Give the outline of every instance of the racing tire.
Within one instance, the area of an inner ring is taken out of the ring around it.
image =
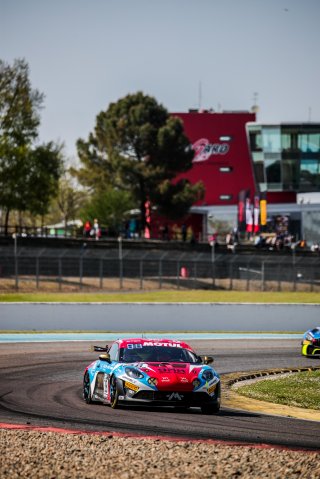
[[[89,374],[87,371],[84,376],[83,383],[83,398],[86,403],[89,404],[93,403],[93,402],[90,389],[90,381]]]
[[[219,412],[220,408],[220,404],[218,403],[212,403],[210,404],[205,404],[201,406],[201,410],[202,414],[209,415],[216,414]]]
[[[112,409],[116,409],[118,407],[119,403],[119,389],[118,382],[115,376],[112,376],[110,383],[110,405]]]

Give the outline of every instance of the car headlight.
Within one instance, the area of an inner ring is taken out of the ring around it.
[[[201,383],[199,379],[197,378],[195,379],[194,379],[192,383],[194,388],[198,388],[199,387]]]
[[[213,371],[211,370],[204,370],[202,374],[202,378],[206,381],[209,381],[213,379],[214,377]]]
[[[132,378],[139,379],[143,378],[144,376],[138,369],[130,367],[126,367],[125,369],[125,373],[130,377]]]

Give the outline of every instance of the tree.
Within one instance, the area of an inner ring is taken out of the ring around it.
[[[97,190],[87,202],[82,210],[82,217],[89,220],[93,223],[94,218],[98,218],[101,225],[107,227],[109,235],[118,235],[121,230],[121,225],[128,217],[129,212],[134,206],[134,201],[130,192],[120,190],[110,186],[103,189]]]
[[[48,211],[51,199],[58,195],[59,179],[63,170],[63,162],[61,154],[61,147],[50,142],[37,147],[29,152],[29,157],[27,162],[29,169],[26,175],[26,185],[27,199],[25,205],[25,209],[29,210],[32,214],[44,216]]]
[[[191,185],[186,179],[174,180],[178,173],[183,173],[192,167],[193,152],[183,131],[183,125],[180,119],[170,116],[166,109],[157,103],[154,98],[140,92],[127,96],[110,105],[108,109],[98,114],[94,131],[90,134],[87,142],[81,139],[77,141],[78,154],[83,166],[77,173],[79,180],[88,186],[93,187],[95,183],[109,184],[125,190],[130,191],[140,208],[142,229],[146,227],[146,206],[147,202],[169,217],[176,217],[177,208],[179,204],[179,215],[184,215],[193,203],[199,199],[203,193],[203,188],[202,184]]]
[[[40,111],[43,101],[43,95],[37,90],[32,89],[29,77],[29,67],[24,59],[15,60],[12,66],[0,60],[0,206],[6,211],[5,224],[5,233],[7,233],[10,210],[24,211],[28,210],[34,214],[46,214],[50,199],[55,193],[58,179],[60,175],[62,162],[60,147],[56,146],[51,142],[46,145],[34,147],[33,143],[37,139],[40,120]]]
[[[57,195],[52,209],[56,206],[59,211],[60,219],[62,214],[65,227],[66,232],[69,220],[75,220],[77,216],[80,212],[84,202],[85,194],[84,192],[80,191],[73,186],[71,178],[67,170],[59,180]]]

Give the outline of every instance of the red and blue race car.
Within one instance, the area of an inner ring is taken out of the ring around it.
[[[83,384],[83,396],[86,403],[99,402],[107,404],[114,408],[121,404],[124,405],[135,404],[161,406],[171,406],[184,408],[193,407],[200,407],[203,414],[211,414],[219,412],[221,397],[220,377],[210,364],[214,361],[210,356],[199,357],[189,345],[184,342],[167,339],[156,339],[134,338],[132,339],[120,339],[114,342],[110,348],[94,347],[94,350],[101,353],[98,359],[88,366],[85,370]]]

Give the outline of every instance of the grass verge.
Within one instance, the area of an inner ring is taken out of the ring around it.
[[[296,303],[320,304],[320,297],[319,293],[307,292],[281,292],[241,291],[207,291],[197,290],[179,291],[175,290],[173,291],[159,291],[104,293],[83,293],[79,292],[71,293],[47,293],[4,293],[0,294],[0,302],[102,302],[106,303],[111,302],[167,302],[171,303],[184,302],[235,303],[275,303],[298,304]]]
[[[310,371],[295,373],[289,375],[281,378],[275,378],[257,381],[249,385],[242,386],[237,389],[237,393],[250,398],[278,404],[309,409],[320,410],[320,370]]]

